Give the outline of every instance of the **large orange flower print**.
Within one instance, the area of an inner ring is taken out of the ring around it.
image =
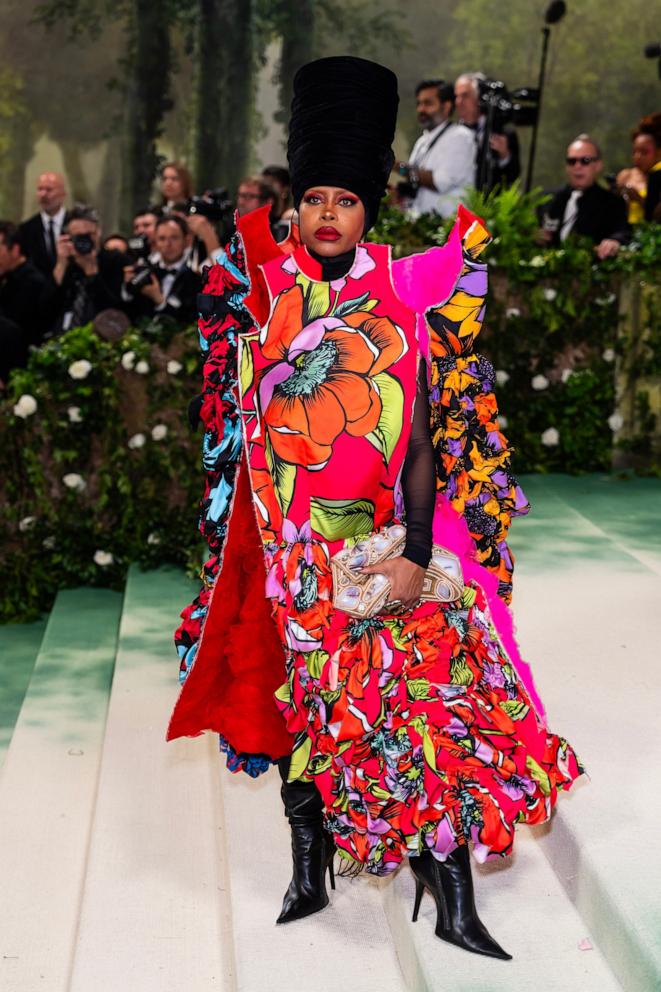
[[[262,354],[275,362],[262,374],[259,386],[259,405],[274,453],[285,462],[306,467],[323,467],[331,456],[333,443],[342,431],[359,438],[375,430],[382,414],[383,402],[377,377],[401,357],[408,348],[402,330],[388,317],[377,317],[364,309],[318,317],[305,323],[303,290],[298,284],[280,293],[270,320],[262,332]]]

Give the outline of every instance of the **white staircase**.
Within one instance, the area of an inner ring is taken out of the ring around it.
[[[658,842],[661,802],[654,791],[661,755],[654,710],[659,701],[661,622],[661,543],[586,515],[548,480],[529,482],[537,512],[515,526],[520,564],[516,600],[519,639],[532,664],[553,728],[574,742],[592,776],[561,801],[551,827],[520,830],[511,860],[474,868],[478,905],[485,922],[515,960],[506,963],[469,955],[434,938],[434,903],[426,893],[418,922],[412,925],[413,881],[408,869],[387,880],[338,878],[328,910],[292,925],[273,925],[290,875],[289,838],[275,770],[257,780],[228,774],[213,736],[165,744],[163,735],[177,691],[172,635],[178,612],[193,594],[192,584],[176,571],[130,572],[124,597],[100,589],[61,592],[48,624],[0,776],[0,989],[4,992],[311,992],[333,987],[359,992],[650,992],[661,989],[661,873]]]

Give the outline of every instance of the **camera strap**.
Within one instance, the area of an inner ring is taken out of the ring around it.
[[[423,167],[428,155],[441,137],[452,126],[453,122],[447,119],[440,127],[440,129],[429,144],[425,149],[419,161],[410,163],[414,165],[418,168]]]

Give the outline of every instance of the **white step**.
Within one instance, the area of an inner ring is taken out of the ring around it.
[[[128,577],[99,784],[99,791],[70,992],[208,992],[233,988],[233,957],[229,896],[225,869],[223,816],[218,775],[219,756],[213,736],[165,744],[167,721],[177,693],[177,662],[171,637],[179,612],[193,596],[193,586],[180,572],[165,570],[145,574],[132,567]]]
[[[329,890],[331,905],[318,914],[290,924],[275,926],[291,875],[290,834],[279,793],[280,781],[276,768],[254,781],[243,774],[231,776],[223,767],[221,774],[227,827],[228,868],[230,873],[238,992],[321,992],[333,988],[362,992],[406,992],[407,988],[398,963],[380,894],[386,883],[363,875],[355,879],[336,878],[336,891]]]
[[[60,592],[54,605],[3,767],[0,783],[0,988],[9,992],[67,992],[86,862],[122,597],[108,590],[82,589]]]
[[[517,524],[514,546],[519,555],[515,605],[519,639],[524,655],[530,657],[552,728],[573,742],[589,771],[589,783],[560,801],[553,828],[539,842],[626,992],[650,992],[661,988],[661,927],[659,887],[661,883],[661,797],[657,786],[661,756],[658,703],[661,698],[661,586],[657,536],[651,533],[648,555],[640,553],[644,531],[629,539],[623,526],[614,540],[583,511],[545,490],[543,479],[534,482],[540,512]],[[626,519],[626,488],[623,484],[621,519]]]

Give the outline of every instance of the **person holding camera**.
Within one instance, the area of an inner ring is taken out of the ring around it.
[[[183,324],[192,323],[197,317],[197,296],[201,286],[201,276],[190,268],[187,247],[189,231],[186,221],[179,215],[173,214],[159,219],[156,225],[155,244],[158,255],[158,264],[143,257],[138,263],[125,266],[123,272],[122,298],[132,319],[151,318],[165,314]]]
[[[488,133],[487,118],[481,99],[481,85],[488,82],[482,73],[464,73],[457,78],[454,89],[456,110],[460,122],[475,132],[476,150],[474,185],[477,189],[487,193],[499,186],[511,186],[520,175],[519,140],[513,124],[506,123]]]
[[[95,318],[103,309],[123,309],[120,293],[121,285],[121,262],[114,253],[101,249],[100,223],[97,211],[87,205],[77,205],[70,212],[63,233],[57,240],[57,261],[52,275],[58,289],[56,295],[57,315],[52,329],[55,333],[86,324]]]
[[[468,187],[473,183],[475,163],[475,142],[472,132],[463,125],[454,123],[450,120],[454,107],[454,88],[442,80],[422,80],[416,88],[416,106],[418,121],[425,131],[414,145],[408,162],[399,162],[396,167],[404,182],[399,184],[398,193],[400,200],[408,201],[408,208],[413,216],[435,213],[443,217],[453,216]]]

